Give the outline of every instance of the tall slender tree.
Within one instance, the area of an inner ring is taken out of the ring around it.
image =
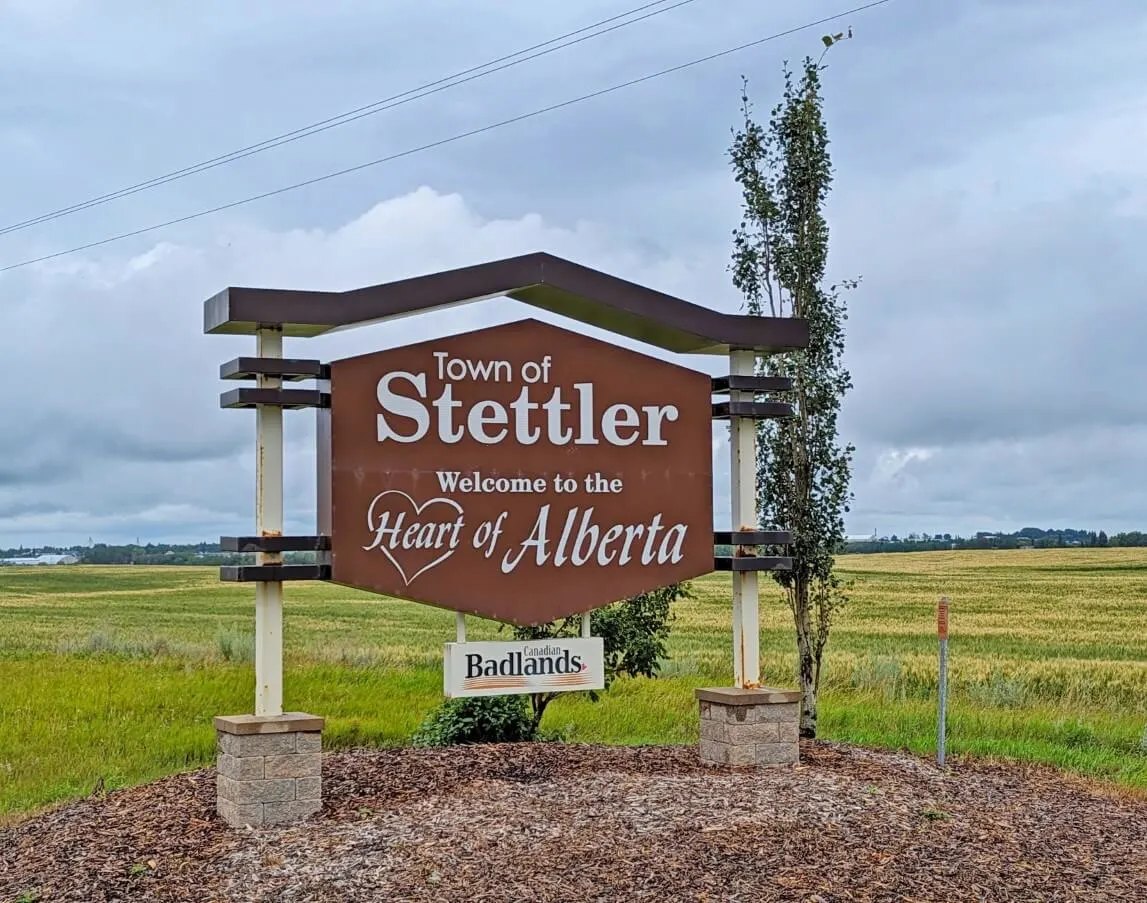
[[[806,58],[797,77],[785,63],[782,96],[764,127],[755,120],[746,82],[742,91],[742,125],[734,130],[730,154],[732,168],[743,195],[743,218],[735,230],[731,269],[734,285],[742,292],[748,314],[802,317],[810,323],[810,342],[806,350],[767,357],[759,366],[759,374],[793,378],[793,391],[777,398],[794,404],[795,417],[760,423],[758,438],[758,492],[762,523],[791,529],[794,533],[793,570],[772,574],[781,585],[794,618],[801,692],[801,735],[816,736],[818,698],[824,655],[835,611],[847,601],[846,589],[834,572],[834,557],[844,542],[844,519],[852,498],[849,487],[853,446],[839,442],[837,419],[843,398],[852,384],[843,362],[846,310],[841,291],[855,287],[858,280],[824,285],[830,232],[823,212],[833,176],[819,82],[824,54],[818,59]],[[825,36],[825,52],[845,35]]]

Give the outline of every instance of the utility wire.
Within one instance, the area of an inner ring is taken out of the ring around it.
[[[721,58],[833,21],[886,4],[891,0],[873,0],[871,2],[746,43],[621,83],[445,138],[360,164],[146,227],[123,233],[61,251],[1,267],[0,273],[51,260],[180,224],[300,189],[492,131],[502,127],[534,118]]]
[[[667,6],[670,0],[654,0],[643,5],[529,47],[346,112],[181,169],[96,197],[0,228],[0,236],[19,231],[198,174],[376,114],[487,76],[609,33],[689,4],[696,0],[679,0]]]

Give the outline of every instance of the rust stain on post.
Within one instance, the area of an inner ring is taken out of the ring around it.
[[[734,547],[733,553],[734,557],[756,557],[758,546],[741,546],[739,545]],[[757,527],[742,524],[738,529],[738,532],[751,532],[757,530]]]
[[[740,654],[739,659],[741,666],[742,673],[735,676],[738,678],[737,683],[739,687],[746,689],[758,689],[763,685],[758,681],[746,680],[744,672],[745,651],[744,642],[744,633],[743,629],[739,636],[740,646]]]
[[[944,640],[948,639],[949,631],[949,601],[947,597],[941,597],[937,609],[937,619],[938,635],[940,639]]]

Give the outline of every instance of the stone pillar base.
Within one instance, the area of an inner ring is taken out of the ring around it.
[[[272,825],[304,819],[321,810],[321,734],[324,718],[301,713],[285,713],[279,716],[221,716],[214,719],[217,735],[217,814],[232,827]]]
[[[749,689],[713,688],[695,690],[700,706],[700,756],[703,762],[714,765],[755,766],[790,765],[799,761],[799,692],[769,688]]]

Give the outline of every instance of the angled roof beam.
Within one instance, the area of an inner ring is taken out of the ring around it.
[[[205,333],[252,334],[260,327],[281,326],[287,336],[314,336],[336,329],[372,323],[501,295],[618,334],[674,352],[723,354],[734,348],[771,353],[807,347],[808,323],[802,319],[742,316],[719,312],[544,253],[535,253],[344,292],[321,292],[231,287],[204,302]]]

